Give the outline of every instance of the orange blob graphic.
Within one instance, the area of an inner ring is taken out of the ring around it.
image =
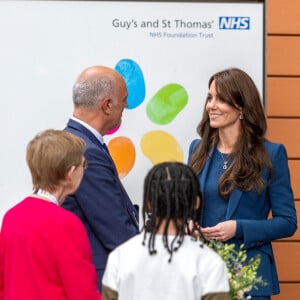
[[[151,131],[147,133],[142,137],[141,142],[141,148],[144,155],[149,158],[151,162],[155,165],[155,164],[167,161],[174,161],[183,162],[184,157],[183,152],[179,144],[175,138],[170,134],[163,131],[155,130],[156,131]]]
[[[134,145],[130,139],[126,137],[117,137],[109,141],[108,146],[109,151],[112,158],[116,166],[119,177],[121,179],[123,178],[130,172],[134,165],[136,157],[136,153]]]

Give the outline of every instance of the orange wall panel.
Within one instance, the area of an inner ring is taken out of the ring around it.
[[[269,34],[287,34],[285,33],[292,34],[300,34],[300,0],[266,0],[267,21],[267,30]]]
[[[299,57],[300,49],[300,36],[267,36],[267,75],[300,75],[300,61]]]
[[[300,275],[300,243],[292,242],[273,242],[273,246],[277,267],[278,272],[280,281],[295,282],[299,281]],[[300,299],[298,298],[289,298],[292,299]]]
[[[280,294],[275,296],[272,296],[271,299],[274,300],[299,300],[300,298],[300,283],[280,283]]]
[[[300,218],[300,118],[300,95],[299,97],[300,78],[300,0],[265,0],[266,16],[266,28],[267,32],[266,45],[266,70],[267,76],[266,97],[266,111],[268,118],[268,129],[267,136],[269,140],[284,144],[288,152],[292,186],[294,193],[298,221]],[[300,228],[293,237],[280,240],[273,243],[274,251],[277,263],[281,291],[280,295],[271,297],[272,300],[296,300],[300,299]]]
[[[268,116],[280,116],[282,117],[287,116],[296,117],[300,117],[300,94],[299,90],[300,84],[300,78],[296,78],[276,77],[272,78],[268,77],[267,80],[267,99],[266,103],[267,111]]]
[[[300,158],[300,119],[269,119],[267,120],[268,126],[267,136],[270,141],[284,144],[287,150],[289,158]]]

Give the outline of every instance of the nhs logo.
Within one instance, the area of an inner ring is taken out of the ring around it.
[[[249,30],[250,28],[250,17],[242,17],[224,16],[220,16],[219,19],[219,29],[224,30]]]

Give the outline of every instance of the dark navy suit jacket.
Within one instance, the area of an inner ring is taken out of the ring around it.
[[[262,277],[269,285],[251,291],[250,295],[269,295],[279,293],[279,286],[278,279],[271,242],[271,241],[293,235],[297,228],[297,220],[293,194],[290,182],[290,175],[288,165],[287,153],[283,145],[269,142],[265,142],[264,146],[270,157],[274,170],[274,174],[271,178],[269,186],[260,195],[254,191],[244,192],[238,189],[234,189],[229,197],[226,218],[226,220],[237,220],[237,229],[235,237],[227,242],[234,243],[238,246],[244,243],[248,258],[255,257],[258,253],[261,257],[261,262],[258,271],[258,275]],[[206,179],[210,164],[212,160],[209,157],[199,176],[200,186],[203,187],[208,183]],[[191,156],[200,140],[193,140],[190,146],[188,162]],[[266,181],[270,178],[268,173],[265,169],[262,174],[264,180]],[[268,220],[268,216],[271,210],[273,216]],[[216,215],[218,215],[218,207],[215,208]],[[202,194],[205,202],[205,195]],[[212,154],[215,149],[209,154]]]
[[[81,183],[78,189],[74,195],[68,196],[63,205],[63,207],[75,213],[83,222],[87,231],[91,246],[93,255],[93,260],[98,276],[98,284],[100,291],[102,278],[108,255],[113,249],[139,232],[138,219],[138,213],[119,179],[116,168],[112,159],[95,136],[86,128],[74,120],[70,119],[65,129],[75,135],[84,139],[86,146],[85,157],[88,162],[88,168],[84,171],[84,175]]]

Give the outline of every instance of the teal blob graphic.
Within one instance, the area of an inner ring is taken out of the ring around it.
[[[128,96],[127,100],[128,104],[128,109],[133,109],[140,105],[144,101],[145,97],[145,83],[143,73],[141,69],[138,64],[134,61],[130,59],[122,59],[116,64],[115,69],[118,73],[119,72],[124,79],[126,83],[128,91]]]
[[[178,84],[173,83],[164,86],[151,98],[146,107],[146,112],[150,120],[155,123],[160,125],[164,125],[169,123],[173,121],[173,120],[180,112],[186,105],[188,101],[188,95],[186,91],[182,86]]]

